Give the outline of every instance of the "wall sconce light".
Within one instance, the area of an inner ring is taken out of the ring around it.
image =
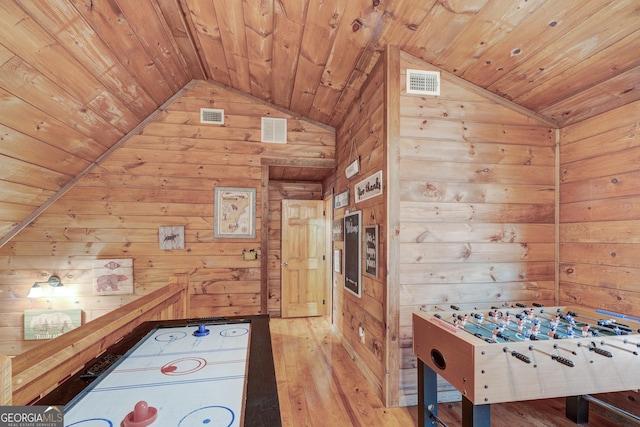
[[[27,298],[36,298],[41,297],[46,295],[44,294],[51,294],[54,296],[61,296],[64,292],[64,286],[59,276],[55,275],[51,275],[47,281],[36,281],[31,288]],[[41,286],[41,284],[47,284],[53,289],[47,292],[45,292]]]

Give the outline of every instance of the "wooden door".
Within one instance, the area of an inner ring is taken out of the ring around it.
[[[324,259],[325,241],[325,220],[323,214],[323,202],[319,200],[282,200],[282,248],[281,253],[282,277],[282,317],[295,317],[318,316],[323,314],[323,308],[325,273]]]

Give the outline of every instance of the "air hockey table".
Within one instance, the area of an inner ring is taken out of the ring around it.
[[[107,349],[102,355],[88,363],[85,368],[59,385],[56,389],[39,400],[34,405],[64,405],[64,427],[135,427],[196,426],[209,427],[226,426],[282,426],[281,421],[269,327],[269,317],[265,315],[228,318],[209,318],[144,322],[120,341]]]

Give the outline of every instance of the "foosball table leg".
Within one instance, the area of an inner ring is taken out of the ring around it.
[[[490,427],[490,404],[479,405],[475,405],[468,399],[464,396],[462,396],[462,427]]]
[[[587,424],[589,416],[589,401],[585,399],[580,395],[576,396],[566,396],[566,407],[565,409],[566,417],[578,424]]]
[[[437,418],[438,407],[437,392],[437,373],[418,359],[418,405],[419,427],[427,427],[432,426],[435,424],[432,419],[432,415]]]

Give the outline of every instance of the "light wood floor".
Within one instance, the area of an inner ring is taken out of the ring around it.
[[[326,318],[274,319],[270,321],[276,374],[283,426],[335,427],[350,426],[376,427],[415,426],[418,422],[417,407],[386,409],[332,332]],[[565,406],[564,399],[547,399],[535,401],[491,405],[492,426],[573,427],[577,425],[564,417]],[[461,426],[461,403],[439,404],[438,415],[449,427]],[[614,427],[625,425],[622,421],[609,420],[591,410],[589,426]]]

